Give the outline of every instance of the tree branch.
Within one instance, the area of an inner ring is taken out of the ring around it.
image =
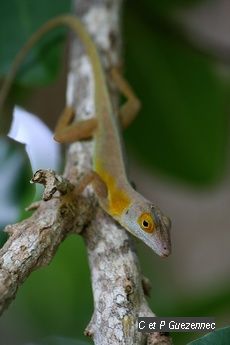
[[[49,263],[61,242],[68,234],[74,232],[78,233],[82,232],[87,248],[91,272],[94,302],[94,312],[85,334],[91,337],[96,345],[122,344],[126,345],[155,344],[171,344],[170,340],[166,335],[158,333],[148,334],[143,334],[137,331],[137,317],[142,316],[155,316],[149,308],[145,299],[142,284],[142,276],[137,257],[128,233],[100,209],[90,187],[86,189],[84,193],[76,198],[73,191],[72,184],[76,185],[83,174],[91,169],[92,151],[92,140],[70,144],[67,155],[64,179],[53,172],[47,171],[40,171],[34,177],[34,181],[45,184],[44,199],[49,201],[41,201],[33,215],[23,222],[9,226],[5,229],[11,236],[5,245],[0,251],[0,313],[6,308],[15,296],[17,289],[33,270]],[[121,38],[119,21],[121,1],[117,0],[93,0],[89,2],[84,0],[75,0],[74,5],[76,15],[81,18],[98,47],[103,64],[108,71],[110,64],[118,64],[120,57]],[[67,105],[73,105],[77,111],[77,120],[84,119],[95,114],[94,95],[94,81],[90,64],[82,46],[78,40],[74,40],[71,49],[71,55],[67,89]],[[117,105],[117,93],[108,76],[108,81],[112,91],[113,104]]]
[[[92,211],[89,200],[80,195],[77,199],[69,191],[73,187],[64,179],[60,185],[62,177],[48,171],[43,171],[43,178],[46,174],[44,198],[48,196],[48,191],[53,183],[53,177],[57,177],[63,194],[65,189],[67,194],[59,195],[59,197],[55,197],[48,201],[41,201],[30,206],[28,210],[36,210],[31,217],[19,223],[12,225],[8,225],[4,230],[11,236],[0,251],[0,315],[7,308],[14,298],[19,287],[32,271],[49,263],[52,259],[59,245],[69,233],[76,232],[80,232],[92,216]]]

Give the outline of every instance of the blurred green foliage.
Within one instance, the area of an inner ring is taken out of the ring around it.
[[[141,3],[142,10],[137,6],[132,9],[127,8],[124,28],[126,35],[126,67],[128,79],[140,98],[143,105],[140,115],[127,132],[127,139],[135,155],[150,167],[154,168],[160,172],[194,184],[204,185],[214,181],[223,174],[225,165],[228,130],[228,117],[225,110],[226,101],[223,83],[215,72],[215,65],[211,59],[199,53],[192,48],[164,32],[157,31],[154,24],[154,15],[144,10]]]
[[[8,138],[0,138],[0,160],[1,164],[0,175],[1,180],[0,195],[0,204],[1,208],[0,215],[0,228],[2,228],[6,225],[14,221],[15,223],[17,215],[21,219],[26,216],[24,208],[34,199],[35,189],[29,182],[32,176],[32,172],[28,157],[25,151],[24,145],[18,143]],[[7,235],[0,232],[0,233],[0,247]],[[4,221],[1,215],[4,209]]]
[[[4,245],[8,238],[8,237],[7,233],[6,233],[2,231],[0,231],[0,248]]]
[[[60,337],[49,337],[47,338],[46,338],[41,341],[34,343],[35,342],[27,344],[25,345],[89,345],[90,343],[83,341],[66,338]]]
[[[189,345],[229,345],[230,333],[230,327],[226,327],[215,331],[206,335],[203,337],[188,344]]]
[[[5,48],[0,50],[0,75],[3,76],[9,69],[15,55],[30,36],[40,25],[52,17],[62,13],[69,12],[70,8],[70,1],[60,0],[56,1],[55,4],[44,0],[36,1],[23,0],[19,2],[15,0],[6,1],[1,4],[1,18],[0,45]],[[32,86],[43,85],[51,82],[57,75],[60,69],[61,53],[63,46],[65,36],[63,30],[58,29],[49,33],[39,42],[35,46],[31,51],[26,62],[26,74],[23,67],[15,80],[20,84],[26,86]]]
[[[124,21],[126,75],[142,102],[143,108],[139,117],[126,133],[127,142],[135,155],[150,167],[164,174],[186,182],[202,186],[216,181],[223,175],[226,162],[226,157],[228,117],[225,111],[229,87],[218,76],[215,70],[215,61],[206,54],[194,50],[194,46],[187,44],[175,35],[168,35],[168,27],[173,28],[172,11],[180,6],[192,6],[197,0],[158,1],[144,0],[140,2],[135,0],[126,2]],[[62,244],[50,266],[34,272],[21,288],[8,314],[4,314],[2,321],[2,329],[10,328],[9,332],[15,331],[15,341],[20,336],[20,341],[44,337],[48,335],[60,335],[83,339],[82,333],[90,319],[93,307],[85,249],[81,239],[73,236],[69,238]],[[16,53],[32,32],[48,19],[58,14],[68,12],[70,7],[70,1],[60,0],[55,2],[20,0],[10,0],[1,4],[0,16],[2,29],[0,33],[0,46],[5,48],[0,50],[0,75],[5,76]],[[212,295],[206,293],[198,298],[185,295],[178,296],[176,288],[167,283],[168,279],[173,279],[166,267],[167,275],[162,274],[163,265],[150,267],[148,259],[143,255],[142,260],[148,276],[155,276],[154,295],[150,301],[158,315],[190,316],[215,315],[219,312],[225,313],[229,307],[229,291],[222,288]],[[22,93],[25,87],[42,85],[53,81],[60,69],[60,49],[63,45],[63,30],[55,30],[33,49],[17,78],[16,94]],[[24,172],[14,188],[16,201],[21,210],[31,198],[31,191],[27,187],[29,165],[24,165]],[[194,338],[194,334],[172,334],[176,344],[184,344]],[[1,160],[1,169],[5,161]]]

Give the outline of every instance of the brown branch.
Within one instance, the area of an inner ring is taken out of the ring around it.
[[[60,187],[63,193],[65,187],[68,194],[63,196],[55,197],[48,201],[43,201],[32,205],[28,209],[32,210],[37,209],[31,217],[19,223],[13,225],[9,225],[4,229],[10,235],[9,239],[0,251],[0,315],[5,310],[14,298],[19,287],[32,271],[49,263],[53,257],[59,245],[68,234],[72,232],[80,232],[91,217],[92,213],[89,200],[80,195],[77,199],[68,191],[71,186],[66,180],[63,180]],[[49,189],[54,177],[59,179],[59,186],[62,177],[48,171],[41,171],[46,179],[45,184]],[[45,196],[47,196],[47,189],[45,189]],[[35,173],[35,180],[37,178]]]
[[[35,174],[33,181],[45,184],[44,199],[49,201],[42,201],[30,208],[38,208],[31,217],[24,221],[6,228],[11,236],[5,245],[0,251],[0,313],[6,308],[15,296],[17,289],[33,270],[49,263],[62,240],[71,232],[82,232],[87,248],[91,273],[94,302],[94,312],[85,334],[91,337],[96,345],[122,344],[126,345],[155,344],[171,344],[170,338],[162,334],[156,333],[150,335],[137,332],[137,317],[142,316],[154,316],[146,302],[142,285],[142,276],[137,257],[128,233],[99,208],[91,189],[87,188],[82,196],[75,197],[72,184],[76,185],[81,176],[91,169],[92,151],[93,141],[85,141],[72,144],[68,149],[64,178],[57,175],[51,171],[40,171]],[[117,0],[93,0],[89,1],[79,0],[74,2],[75,8],[75,13],[83,21],[98,47],[103,63],[107,69],[111,63],[118,64],[120,56],[120,42],[119,21],[121,1]],[[77,119],[85,119],[95,114],[95,108],[93,95],[94,81],[90,64],[79,41],[75,40],[71,48],[71,55],[67,89],[67,105],[73,105],[77,110]],[[117,104],[117,93],[108,77],[111,86],[113,103]],[[145,289],[149,290],[149,284],[145,281]]]

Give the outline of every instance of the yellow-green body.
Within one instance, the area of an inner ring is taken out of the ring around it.
[[[122,225],[127,230],[143,241],[157,253],[161,256],[168,256],[171,250],[169,229],[170,231],[170,222],[168,218],[162,214],[160,210],[133,189],[128,180],[126,173],[119,129],[117,122],[119,117],[114,112],[107,86],[105,76],[96,47],[83,25],[76,17],[69,15],[65,15],[53,19],[42,26],[29,40],[18,55],[12,69],[5,86],[0,95],[0,106],[4,99],[10,84],[23,57],[33,44],[45,33],[55,27],[63,25],[69,27],[81,40],[92,65],[95,84],[94,96],[97,124],[93,133],[94,141],[93,169],[106,189],[106,193],[97,193],[99,203],[103,209]],[[66,121],[61,120],[55,135],[56,140],[63,142],[73,141],[79,137],[77,133],[78,125],[76,122],[70,126]],[[100,187],[99,183],[96,189],[98,191]],[[131,94],[129,89],[126,94]],[[123,85],[123,89],[129,87]],[[84,132],[80,136],[84,138]],[[93,182],[97,183],[98,179]]]

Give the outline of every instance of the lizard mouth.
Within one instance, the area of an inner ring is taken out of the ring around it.
[[[167,257],[170,255],[171,251],[171,249],[170,242],[166,241],[162,241],[162,239],[157,237],[156,235],[151,235],[155,237],[154,238],[150,238],[148,235],[147,237],[145,233],[143,235],[145,244],[155,251],[155,253],[162,257]]]

